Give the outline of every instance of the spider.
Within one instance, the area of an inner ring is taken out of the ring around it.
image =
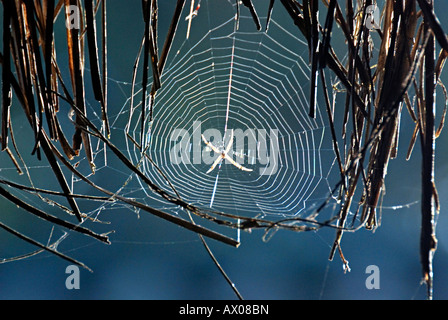
[[[232,133],[228,144],[226,148],[222,150],[214,146],[211,142],[207,141],[203,135],[201,135],[203,140],[206,145],[212,149],[215,153],[219,154],[219,155],[212,165],[210,169],[206,172],[209,173],[214,170],[215,167],[219,164],[225,159],[226,159],[232,164],[239,169],[245,171],[250,172],[254,170],[245,167],[233,160],[228,154],[233,143],[233,130],[231,130]]]

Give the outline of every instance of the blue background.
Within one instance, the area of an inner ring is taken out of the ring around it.
[[[387,193],[384,199],[381,226],[373,233],[366,230],[345,234],[342,241],[345,256],[350,262],[351,272],[344,273],[339,256],[328,262],[328,257],[334,236],[334,230],[304,233],[280,231],[268,242],[262,242],[262,232],[241,233],[241,246],[236,249],[209,240],[212,250],[243,296],[248,299],[424,299],[426,287],[421,284],[421,268],[419,260],[420,203],[398,210],[387,209],[387,207],[412,203],[420,199],[420,166],[419,141],[410,162],[404,160],[413,123],[405,112],[402,119],[403,137],[400,142],[399,157],[390,163],[386,182]],[[107,213],[107,220],[113,223],[104,230],[115,229],[111,237],[112,245],[105,245],[96,241],[74,235],[60,245],[60,250],[87,264],[93,271],[80,270],[81,289],[68,291],[65,286],[67,262],[47,253],[12,263],[0,264],[0,299],[235,299],[233,293],[208,256],[197,236],[152,216],[141,214],[139,218],[130,212],[117,210]],[[108,15],[109,53],[109,76],[114,79],[131,82],[132,69],[143,28],[139,0],[125,2],[109,1]],[[437,141],[436,180],[442,208],[437,227],[438,247],[434,260],[434,298],[448,299],[448,278],[445,271],[448,267],[448,220],[446,215],[448,183],[447,148],[447,134],[445,130]],[[3,222],[15,222],[18,229],[32,235],[37,232],[28,222],[27,215],[17,211],[15,207],[0,198],[0,216]],[[28,252],[33,249],[0,231],[0,259]],[[174,6],[166,1],[159,1],[160,38],[166,32]],[[370,265],[377,265],[380,270],[380,290],[368,290],[365,285],[366,269]],[[443,26],[448,29],[448,18],[443,14],[448,8],[448,3],[437,0],[436,11]],[[109,101],[120,101],[124,96],[118,89],[109,92]],[[274,10],[279,14],[285,14],[281,3],[277,1]]]

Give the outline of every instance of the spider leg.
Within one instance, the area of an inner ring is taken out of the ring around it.
[[[223,159],[224,158],[220,155],[214,162],[209,170],[206,172],[207,174],[214,170],[214,169]]]
[[[250,172],[254,170],[245,167],[235,161],[230,157],[229,157],[226,153],[224,158],[231,162],[231,164],[232,164],[239,169],[245,171]]]
[[[213,146],[211,142],[207,141],[203,135],[201,135],[202,139],[206,145],[210,147],[215,153],[220,154],[221,154],[221,151],[217,148],[214,146]]]

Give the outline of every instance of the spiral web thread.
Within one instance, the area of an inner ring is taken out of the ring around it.
[[[330,142],[329,129],[318,105],[315,119],[308,117],[309,69],[306,59],[308,52],[306,44],[274,19],[270,21],[269,32],[257,32],[251,17],[242,7],[236,31],[235,6],[229,2],[202,2],[199,14],[193,21],[189,38],[185,38],[187,23],[181,22],[162,77],[162,88],[156,93],[152,119],[145,119],[145,134],[141,142],[141,104],[127,105],[122,110],[129,110],[126,128],[128,157],[156,184],[171,192],[173,187],[183,200],[195,206],[250,217],[306,217],[305,213],[312,214],[329,195],[335,158]],[[137,178],[140,196],[148,205],[179,213],[179,208],[166,202]],[[242,171],[225,159],[208,174],[214,160],[220,156],[204,143],[202,136],[220,151],[229,146],[229,138],[234,137],[228,156],[251,171]],[[134,99],[138,101],[140,92],[136,90]],[[154,162],[163,173],[155,169]],[[140,143],[146,155],[141,152]]]

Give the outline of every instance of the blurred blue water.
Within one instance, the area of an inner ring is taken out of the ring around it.
[[[351,272],[344,273],[340,259],[336,256],[333,262],[327,261],[335,231],[323,230],[316,233],[300,233],[278,232],[268,243],[262,242],[260,232],[242,233],[242,245],[236,250],[210,240],[210,245],[219,261],[245,298],[254,299],[421,299],[425,297],[425,287],[420,284],[421,272],[418,251],[419,242],[420,204],[397,210],[383,209],[381,227],[374,233],[362,230],[353,234],[345,233],[342,242],[344,253],[350,264]],[[67,262],[48,254],[43,254],[13,263],[0,264],[0,299],[231,299],[236,298],[213,264],[196,236],[151,216],[143,215],[139,218],[128,211],[123,212],[109,212],[104,218],[113,222],[112,245],[108,246],[92,240],[72,238],[69,244],[62,243],[60,249],[85,263],[95,272],[81,271],[80,290],[67,290],[65,286]],[[130,1],[136,5],[123,5],[117,1],[109,1],[109,77],[130,82],[133,64],[141,38],[142,26],[139,1]],[[437,142],[437,183],[442,207],[437,232],[439,242],[434,261],[434,298],[448,299],[448,277],[444,271],[448,268],[448,220],[446,216],[448,183],[448,167],[446,161],[448,140],[446,130]],[[417,149],[409,162],[403,161],[409,140],[402,138],[399,157],[389,165],[387,180],[387,192],[383,207],[412,203],[420,197],[420,157]],[[2,258],[29,251],[29,247],[0,232],[0,250]],[[370,265],[377,265],[381,273],[379,290],[367,290],[365,268]],[[12,206],[1,201],[1,221],[12,219],[27,219]],[[160,17],[160,30],[167,30],[171,14]],[[404,115],[402,126],[405,130],[414,127],[409,117]],[[448,10],[448,3],[438,1],[435,13]],[[172,12],[166,0],[160,3],[160,12]],[[439,13],[442,25],[448,28],[448,17]],[[110,92],[110,101],[119,96],[120,92]],[[279,2],[274,10],[283,10]],[[31,227],[23,226],[24,230],[33,231]]]

